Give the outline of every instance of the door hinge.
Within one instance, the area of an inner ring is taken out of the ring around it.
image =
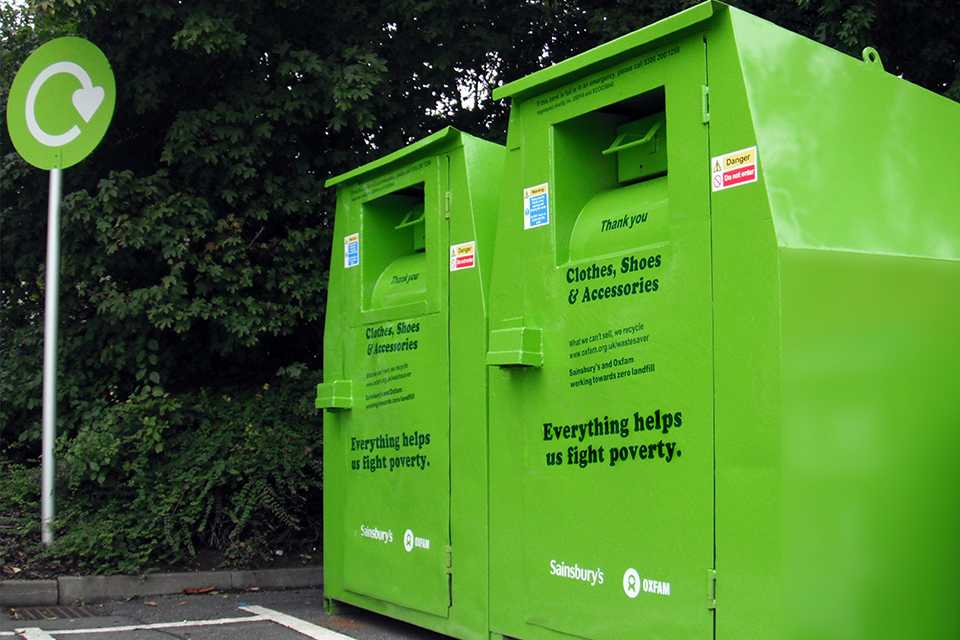
[[[710,95],[709,87],[706,85],[702,85],[702,123],[706,124],[710,122],[710,101],[709,97]]]
[[[717,596],[718,578],[716,570],[710,569],[712,570],[708,570],[707,601],[707,608],[710,610],[716,610],[717,606]]]
[[[449,545],[445,545],[444,550],[445,569],[447,574],[452,574],[452,547]]]
[[[452,191],[446,191],[444,197],[444,217],[448,219],[450,218],[452,207]]]

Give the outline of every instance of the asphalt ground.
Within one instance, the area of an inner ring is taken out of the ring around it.
[[[200,640],[303,640],[307,638],[334,639],[344,637],[362,640],[441,640],[447,637],[342,604],[336,616],[327,616],[323,609],[323,595],[320,589],[286,591],[266,591],[193,595],[160,596],[86,606],[93,616],[74,619],[30,620],[12,619],[10,610],[0,610],[0,640],[10,639],[20,640],[25,636],[12,634],[16,629],[39,628],[43,633],[28,638],[63,640]],[[104,631],[113,627],[134,626],[201,620],[212,622],[205,626],[177,626],[144,630]],[[305,624],[302,632],[273,621],[265,620],[225,623],[219,621],[263,615],[276,617],[275,613],[294,617],[285,621],[296,626],[298,621]],[[330,631],[311,629],[311,624]],[[249,606],[253,611],[241,609]]]

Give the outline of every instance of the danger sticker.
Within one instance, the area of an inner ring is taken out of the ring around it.
[[[344,268],[349,268],[354,267],[360,264],[359,233],[354,233],[344,237]]]
[[[721,191],[730,188],[756,182],[758,177],[757,146],[748,148],[714,157],[711,161],[711,184],[713,192]]]
[[[476,241],[471,241],[450,246],[450,270],[451,272],[460,270],[474,268],[476,260]]]
[[[524,203],[524,229],[528,230],[549,224],[549,201],[548,182],[534,187],[525,188],[523,193]]]

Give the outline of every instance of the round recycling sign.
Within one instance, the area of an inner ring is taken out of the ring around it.
[[[47,42],[32,53],[17,72],[9,93],[6,114],[9,134],[14,147],[27,162],[41,169],[65,168],[74,165],[91,153],[101,140],[109,127],[116,101],[116,87],[112,70],[104,54],[89,41],[76,37],[64,37]]]

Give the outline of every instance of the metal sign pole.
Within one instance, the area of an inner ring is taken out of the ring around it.
[[[45,546],[50,546],[54,539],[53,523],[55,516],[55,450],[57,406],[57,360],[60,253],[60,211],[62,171],[59,167],[50,170],[45,286],[43,386],[42,478],[41,511],[41,529],[42,541]]]
[[[29,55],[15,75],[8,94],[6,114],[7,128],[13,146],[24,160],[39,169],[50,170],[47,242],[44,330],[41,509],[41,539],[45,546],[53,545],[55,509],[55,446],[57,426],[57,371],[60,251],[60,214],[62,182],[62,170],[83,160],[97,147],[108,129],[116,103],[116,86],[113,72],[103,52],[92,43],[81,38],[68,36],[46,42]],[[47,82],[62,75],[72,76],[72,81]]]

